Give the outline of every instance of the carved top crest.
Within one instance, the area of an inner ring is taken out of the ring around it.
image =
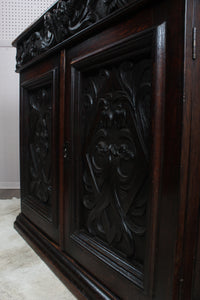
[[[17,47],[17,52],[16,59],[17,63],[16,67],[18,69],[31,60],[41,54],[75,34],[93,24],[117,10],[124,7],[131,2],[138,2],[131,0],[60,0],[34,24],[26,31],[19,36],[12,44]],[[37,31],[33,29],[37,27]]]

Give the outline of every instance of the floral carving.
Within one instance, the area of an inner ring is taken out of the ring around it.
[[[99,20],[115,10],[121,8],[129,2],[128,0],[104,0],[102,4],[100,0],[59,0],[53,9],[52,9],[45,14],[42,22],[41,22],[39,30],[33,33],[26,39],[18,43],[17,48],[17,54],[16,58],[17,62],[17,68],[21,67],[21,66],[35,57],[46,51],[55,45],[61,42],[69,37]]]
[[[50,146],[51,140],[50,136],[51,130],[51,109],[49,98],[50,100],[50,88],[41,88],[35,91],[34,91],[29,94],[30,108],[30,140],[29,144],[30,166],[29,170],[30,182],[29,190],[30,194],[40,201],[44,203],[48,203],[52,189],[51,182],[51,169]]]
[[[107,160],[109,160],[109,162],[111,162],[115,159],[122,159],[126,160],[133,159],[135,155],[133,151],[129,149],[129,148],[127,144],[115,145],[117,144],[106,144],[106,143],[102,141],[97,144],[96,148],[99,155],[104,155]]]
[[[122,253],[127,258],[141,257],[144,249],[140,250],[146,229],[146,208],[149,192],[149,152],[150,120],[151,85],[151,61],[146,58],[136,63],[129,61],[122,63],[117,67],[115,66],[99,71],[98,75],[88,76],[84,75],[83,83],[84,91],[84,103],[82,115],[87,121],[83,134],[85,142],[84,150],[85,156],[85,161],[83,179],[84,191],[83,202],[84,206],[87,210],[86,226],[88,232],[92,235],[105,241],[109,245]]]

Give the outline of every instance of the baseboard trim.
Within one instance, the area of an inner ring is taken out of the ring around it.
[[[106,300],[116,300],[119,299],[104,286],[88,273],[79,265],[71,258],[65,253],[55,244],[51,241],[42,233],[21,213],[17,218],[14,224],[14,227],[39,256],[50,268],[55,274],[79,300],[93,299]]]
[[[0,182],[0,189],[20,189],[20,182]]]

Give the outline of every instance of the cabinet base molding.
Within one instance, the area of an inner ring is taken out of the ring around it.
[[[26,241],[39,256],[68,288],[78,299],[119,299],[114,294],[109,292],[106,288],[98,282],[72,259],[58,248],[58,246],[51,241],[45,236],[21,213],[17,218],[14,224],[14,227],[17,231]]]

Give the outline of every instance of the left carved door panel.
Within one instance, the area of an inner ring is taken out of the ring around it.
[[[21,78],[21,178],[22,212],[26,216],[43,232],[56,243],[59,237],[58,230],[59,225],[58,218],[58,165],[57,161],[58,155],[58,122],[59,84],[59,57],[55,57],[42,63],[33,70],[22,73]]]

